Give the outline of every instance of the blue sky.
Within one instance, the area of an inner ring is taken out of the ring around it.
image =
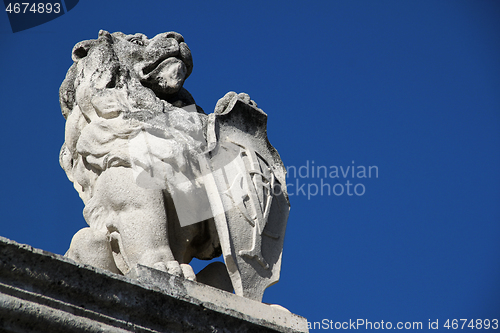
[[[281,282],[265,291],[264,302],[280,304],[313,322],[325,319],[341,322],[363,318],[375,322],[423,322],[439,320],[440,330],[447,319],[500,319],[500,4],[495,1],[254,1],[250,2],[200,1],[111,1],[81,0],[75,8],[55,20],[15,34],[10,29],[6,13],[0,15],[0,96],[2,104],[0,142],[2,154],[2,171],[0,235],[51,252],[65,254],[73,234],[86,225],[82,215],[83,204],[58,163],[59,150],[64,140],[64,122],[58,102],[58,89],[71,63],[71,49],[78,41],[97,38],[99,29],[153,35],[171,30],[182,33],[193,54],[194,69],[185,86],[207,113],[212,112],[217,100],[229,91],[247,92],[268,115],[268,136],[287,166],[298,168],[309,165],[309,177],[290,176],[291,209],[284,248]],[[311,165],[328,167],[377,166],[379,177],[311,177]],[[344,194],[311,194],[325,182]],[[360,195],[347,195],[346,182],[356,185]]]

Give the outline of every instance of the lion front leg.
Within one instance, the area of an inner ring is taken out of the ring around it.
[[[105,224],[111,239],[114,253],[118,253],[125,258],[125,263],[118,266],[124,273],[138,263],[177,275],[182,275],[182,270],[179,264],[175,259],[169,246],[167,222],[164,199],[162,191],[157,189],[149,189],[138,186],[134,180],[133,173],[130,168],[122,167],[111,167],[103,172],[98,178],[95,184],[90,206],[97,207],[99,209],[86,209],[85,216],[90,226]]]

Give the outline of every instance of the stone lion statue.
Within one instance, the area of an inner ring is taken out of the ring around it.
[[[73,237],[67,256],[77,261],[125,275],[136,263],[194,279],[194,273],[188,264],[192,258],[211,259],[221,254],[220,244],[212,219],[181,227],[168,185],[157,181],[168,178],[179,193],[196,192],[199,168],[193,155],[205,149],[204,127],[206,127],[206,116],[182,84],[194,68],[190,51],[181,34],[173,32],[162,33],[150,39],[142,34],[127,35],[119,32],[111,34],[100,30],[98,39],[83,41],[75,45],[72,52],[73,63],[60,89],[60,104],[66,123],[65,141],[60,152],[60,163],[85,204],[84,215],[89,227],[81,230]],[[146,153],[132,149],[139,137],[147,141]]]
[[[286,171],[277,152],[267,139],[267,116],[247,94],[230,92],[218,101],[213,114],[206,115],[183,85],[193,68],[191,52],[181,35],[175,32],[162,33],[150,39],[139,33],[130,35],[100,31],[97,39],[79,42],[72,50],[73,63],[60,87],[60,105],[66,121],[65,140],[60,153],[60,163],[85,204],[83,214],[89,226],[75,233],[66,255],[79,262],[126,275],[137,265],[143,265],[200,282],[256,300],[261,300],[264,290],[279,280],[283,242],[289,209],[285,177]],[[195,275],[189,263],[193,258],[212,259],[223,254],[225,262],[214,262]]]

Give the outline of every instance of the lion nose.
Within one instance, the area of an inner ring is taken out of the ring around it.
[[[163,36],[164,34],[166,38],[172,38],[176,39],[178,43],[184,42],[184,39],[182,35],[176,32],[170,31],[172,32],[167,32],[162,34]]]

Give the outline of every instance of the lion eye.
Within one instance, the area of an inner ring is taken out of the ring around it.
[[[132,43],[142,46],[144,46],[144,41],[141,39],[136,37],[129,40]]]

